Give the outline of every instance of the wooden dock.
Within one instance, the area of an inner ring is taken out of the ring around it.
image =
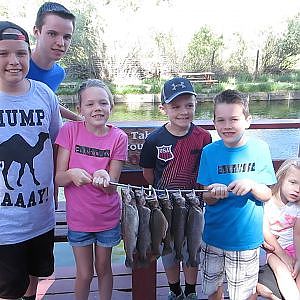
[[[37,300],[69,300],[74,299],[75,266],[70,267],[64,267],[56,268],[55,273],[51,276],[40,280],[38,288]],[[114,282],[112,300],[129,300],[133,299],[132,294],[132,270],[125,267],[124,264],[112,264]],[[156,300],[163,300],[167,299],[168,292],[169,290],[165,273],[161,262],[157,262],[157,270],[156,281],[157,279],[156,296]],[[91,286],[89,299],[99,299],[97,283],[97,278],[94,276]],[[207,299],[207,297],[201,293],[200,275],[198,279],[197,289],[198,299]],[[184,278],[181,274],[181,282],[184,283]],[[227,293],[225,299],[229,299]],[[141,298],[139,300],[143,300],[146,298]],[[183,289],[184,285],[182,285]]]

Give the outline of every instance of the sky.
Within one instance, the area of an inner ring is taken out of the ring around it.
[[[223,36],[225,40],[230,38],[233,33],[237,32],[241,33],[244,39],[255,47],[259,46],[262,33],[271,28],[273,32],[281,32],[286,26],[286,20],[300,12],[300,0],[184,0],[161,0],[159,6],[156,6],[157,0],[132,0],[132,2],[142,3],[139,10],[135,12],[128,10],[124,13],[120,12],[119,7],[114,4],[118,3],[122,3],[122,0],[110,0],[110,5],[103,7],[99,7],[98,14],[100,17],[104,18],[107,25],[105,34],[112,43],[117,42],[117,44],[124,45],[137,40],[142,41],[143,46],[147,48],[147,37],[149,42],[153,42],[153,37],[156,32],[172,33],[177,47],[181,45],[183,49],[193,37],[194,33],[198,31],[201,26],[208,25],[215,34]],[[9,4],[11,13],[19,16],[22,9],[26,10],[25,16],[32,15],[21,20],[19,25],[23,25],[31,33],[38,5],[45,1],[29,0],[0,0],[0,4],[5,6]],[[82,2],[79,0],[56,0],[72,10],[73,3]],[[105,1],[91,0],[96,5]]]
[[[167,33],[172,32],[177,44],[185,45],[190,41],[194,34],[201,26],[208,25],[215,34],[219,35],[223,35],[225,39],[236,32],[241,33],[244,39],[250,43],[258,43],[260,39],[261,34],[271,28],[273,32],[281,32],[286,26],[287,19],[296,15],[300,10],[300,0],[253,0],[249,1],[241,0],[171,0],[168,2],[161,2],[160,6],[153,6],[154,0],[144,0],[143,5],[138,12],[127,15],[119,14],[115,19],[113,16],[113,10],[107,10],[105,13],[109,21],[109,30],[107,34],[118,37],[118,39],[127,42],[134,39],[138,36],[142,38],[149,36],[154,32],[163,32]]]

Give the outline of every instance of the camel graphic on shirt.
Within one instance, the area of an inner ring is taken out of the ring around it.
[[[33,178],[34,184],[39,185],[40,183],[35,176],[33,164],[33,159],[42,151],[44,147],[44,142],[49,138],[49,134],[44,132],[40,132],[38,136],[38,140],[36,144],[32,147],[21,135],[17,134],[12,136],[6,141],[0,144],[0,161],[3,162],[3,167],[2,171],[3,177],[6,187],[10,190],[14,190],[14,188],[9,185],[7,177],[9,169],[12,163],[15,162],[19,163],[21,165],[17,182],[17,186],[22,186],[21,181],[21,177],[23,176],[26,163],[29,168]]]

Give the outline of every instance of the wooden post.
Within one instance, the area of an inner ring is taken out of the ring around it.
[[[157,263],[155,259],[154,262],[153,260],[148,268],[139,268],[133,269],[132,274],[132,299],[135,300],[156,300],[156,279]]]
[[[257,78],[258,74],[259,59],[259,48],[257,51],[256,60],[255,71],[254,76],[254,80]]]

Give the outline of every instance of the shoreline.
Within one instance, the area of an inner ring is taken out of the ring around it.
[[[264,101],[293,100],[300,100],[300,91],[280,91],[276,92],[266,92],[244,93],[250,101]],[[114,95],[114,99],[115,103],[160,103],[160,94],[128,94],[124,95]],[[77,102],[77,96],[73,94],[69,95],[58,95],[62,102],[66,104],[73,104]],[[212,101],[216,93],[203,94],[201,93],[196,95],[197,102],[206,102]]]

